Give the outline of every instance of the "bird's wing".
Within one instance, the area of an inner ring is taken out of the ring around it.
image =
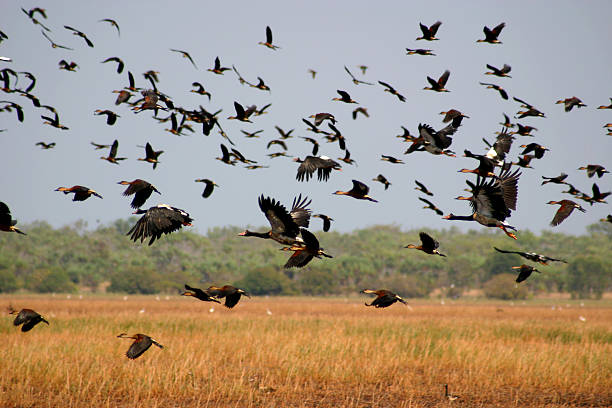
[[[301,193],[299,196],[294,198],[290,215],[293,220],[298,226],[308,228],[309,224],[309,220],[311,215],[311,210],[306,207],[312,202],[306,197],[302,198]]]
[[[435,249],[439,247],[439,243],[433,238],[426,233],[424,232],[420,232],[419,235],[421,241],[424,248],[428,248]]]
[[[279,234],[283,234],[292,237],[296,237],[299,233],[299,227],[284,206],[271,197],[264,197],[263,195],[259,197],[259,207],[266,217],[271,226],[272,231]]]

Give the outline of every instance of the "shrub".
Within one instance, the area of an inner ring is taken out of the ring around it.
[[[509,273],[503,273],[495,276],[488,281],[483,286],[483,290],[486,297],[507,300],[527,299],[528,291],[525,284],[518,284],[515,282],[516,276]]]

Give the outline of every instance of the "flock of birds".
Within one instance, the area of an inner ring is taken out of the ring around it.
[[[458,171],[476,175],[475,181],[466,180],[470,196],[456,197],[470,202],[471,213],[467,215],[447,214],[443,219],[475,222],[490,228],[499,228],[509,237],[516,240],[516,228],[506,221],[516,209],[521,170],[515,167],[529,168],[532,160],[542,159],[548,149],[535,142],[519,146],[524,149],[515,163],[508,156],[516,136],[531,136],[536,127],[514,122],[505,114],[502,129],[493,142],[485,141],[488,151],[484,154],[476,154],[466,149],[463,156],[477,160],[477,167]],[[220,145],[221,156],[216,159],[230,167],[241,163],[248,171],[266,167],[243,155],[223,129],[219,110],[211,112],[201,106],[194,108],[183,107],[159,89],[158,72],[151,70],[143,74],[151,87],[139,88],[131,71],[127,71],[127,85],[122,89],[115,90],[117,107],[129,106],[134,113],[151,112],[154,120],[162,123],[169,122],[171,127],[165,130],[177,136],[196,132],[195,126],[201,126],[203,135],[209,136],[215,128],[224,140]],[[308,230],[311,217],[322,219],[324,233],[330,230],[333,219],[325,214],[313,214],[309,206],[313,200],[299,194],[289,209],[274,198],[262,195],[258,199],[258,206],[270,224],[270,230],[262,232],[245,230],[239,236],[273,240],[280,244],[283,251],[293,252],[283,266],[302,268],[314,259],[332,258],[320,245],[318,238]],[[302,120],[314,137],[300,137],[312,145],[311,155],[292,159],[297,163],[296,180],[303,183],[312,180],[327,182],[335,171],[343,170],[340,161],[346,165],[355,164],[347,147],[348,142],[338,127],[335,116],[327,112],[317,112]],[[141,179],[117,183],[127,187],[122,195],[133,197],[130,205],[141,217],[127,234],[134,242],[148,240],[149,246],[162,236],[191,225],[192,219],[187,211],[164,203],[141,209],[154,192],[162,194],[153,184]],[[24,122],[24,114],[18,98],[26,98],[37,108],[51,112],[41,116],[45,124],[61,130],[68,129],[53,106],[43,104],[34,93],[37,78],[30,72],[17,72],[8,67],[0,70],[0,89],[15,100],[0,102],[0,112],[15,112],[17,121]],[[404,154],[423,152],[438,156],[456,157],[456,153],[451,150],[453,135],[460,131],[463,119],[470,118],[455,108],[442,112],[444,127],[437,130],[427,124],[418,124],[418,132],[415,136],[407,129],[398,137],[410,144]],[[550,225],[555,226],[563,222],[575,210],[586,211],[576,200],[581,200],[592,205],[602,203],[611,192],[602,192],[594,182],[591,194],[583,193],[567,182],[567,173],[552,177],[542,176],[542,185],[550,183],[568,185],[567,193],[575,198],[547,202],[560,207],[553,216]],[[186,285],[184,294],[200,300],[219,303],[225,297],[225,307],[233,308],[243,295],[250,297],[245,290],[228,285],[203,290]],[[48,18],[45,9],[35,8],[29,10],[22,9],[31,23],[39,27],[52,48],[72,50],[69,46],[56,43],[52,31],[42,22]],[[271,91],[260,76],[255,84],[243,78],[235,66],[226,67],[217,56],[208,71],[216,75],[235,74],[240,83],[262,91]],[[235,100],[234,105],[235,114],[225,119],[251,123],[258,116],[268,113],[269,104],[262,107],[243,105]],[[137,358],[152,345],[164,346],[145,334],[131,336],[122,333],[117,337],[135,340],[126,354],[131,359]],[[384,308],[398,302],[406,304],[405,300],[391,291],[366,289],[361,292],[377,296],[368,306]],[[22,331],[27,331],[40,322],[49,323],[40,315],[29,308],[18,312],[11,307],[10,313],[17,314],[14,325],[23,324]],[[420,250],[425,254],[447,257],[438,250],[440,243],[426,232],[420,232],[420,244],[409,244],[405,248]],[[332,193],[377,203],[377,199],[370,196],[368,184],[354,178],[351,189]],[[362,106],[345,90],[338,89],[333,101],[357,106],[352,113],[353,120],[370,117],[366,107]],[[73,201],[84,201],[92,196],[102,199],[102,195],[87,186],[76,185],[69,187],[58,187],[56,191],[73,195]],[[276,146],[283,150],[267,155],[272,159],[278,157],[289,157],[286,143],[294,129],[288,131],[276,126],[279,136],[267,144],[266,149]],[[452,72],[445,70],[438,78],[427,76],[427,86],[422,89],[440,93],[451,92],[446,87]],[[545,114],[537,107],[514,96],[513,100],[521,105],[514,118],[545,118]],[[5,203],[0,203],[0,230],[22,234]],[[117,166],[125,157],[118,157],[119,140],[109,145],[91,142],[94,148],[109,151],[102,159]],[[315,137],[337,144],[345,154],[336,160],[318,154],[320,143]],[[554,261],[566,261],[531,252],[510,251],[494,248],[499,252],[517,254],[530,261],[545,265]],[[506,23],[501,23],[493,28],[483,27],[484,36],[478,43],[501,44],[500,37]],[[430,26],[420,24],[422,35],[415,40],[434,41],[442,23],[438,21]],[[157,167],[162,151],[156,151],[149,142],[145,144],[145,157],[137,159]],[[488,64],[486,74],[500,78],[510,78],[511,67],[505,63],[501,68]],[[575,95],[556,102],[563,105],[566,112],[587,106]],[[596,176],[600,178],[610,172],[598,164],[589,164],[579,168],[586,171],[589,178]],[[519,273],[516,281],[520,283],[539,270],[532,266],[524,264],[514,267]],[[114,111],[98,109],[93,114],[105,117],[107,126],[113,126],[121,116]],[[266,26],[265,40],[258,43],[274,52],[282,48],[273,42],[272,30]],[[378,81],[378,85],[400,102],[407,99],[388,82]],[[116,64],[116,74],[122,74],[127,66],[119,56],[103,59],[104,64]],[[218,185],[211,179],[195,179],[205,185],[202,198],[210,197]],[[84,32],[66,25],[64,29],[81,38],[86,46],[93,48],[94,44]],[[482,86],[497,91],[502,99],[509,100],[508,92],[497,84],[481,81]],[[211,99],[211,95],[200,82],[193,82],[191,92]],[[345,65],[344,70],[355,85],[377,86],[373,83],[359,79]],[[433,49],[406,49],[407,55],[435,56]],[[72,71],[79,69],[78,63],[62,59],[58,69]],[[169,49],[190,62],[195,69],[200,69],[188,51]],[[426,207],[441,216],[443,212],[429,199],[419,197]],[[434,195],[427,186],[415,179],[416,189],[430,198]],[[381,160],[394,164],[403,164],[402,159],[382,154]],[[241,130],[246,138],[257,138],[263,130],[251,131]],[[120,36],[120,27],[114,19],[104,19],[100,22],[110,24]],[[386,189],[392,184],[380,173],[373,181],[382,183]],[[55,143],[37,142],[42,149],[55,149]],[[18,80],[23,77],[31,81],[27,86],[17,87]],[[362,65],[358,67],[364,76],[369,67]],[[612,122],[604,126],[612,136]],[[9,37],[0,31],[0,43]],[[316,79],[317,71],[309,69],[312,79]],[[445,388],[445,396],[450,399],[456,399]],[[0,61],[11,62],[10,57],[0,57]],[[597,109],[612,109],[611,103]],[[612,222],[612,214],[601,221]]]

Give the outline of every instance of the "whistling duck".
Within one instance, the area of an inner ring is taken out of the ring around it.
[[[436,34],[439,28],[442,23],[441,21],[437,21],[430,26],[428,27],[420,22],[419,25],[423,35],[419,37],[416,38],[416,40],[425,40],[429,41],[440,40],[434,36],[436,35]]]
[[[256,84],[250,84],[248,85],[254,88],[266,91],[271,91],[269,86],[265,84],[264,80],[260,77],[257,77],[258,81],[258,83]],[[256,112],[256,115],[262,114]]]
[[[300,137],[313,145],[312,156],[316,156],[316,153],[317,155],[319,149],[319,145],[318,141],[312,138],[308,137]]]
[[[294,244],[290,247],[280,248],[284,251],[294,251],[294,252],[284,265],[284,268],[290,268],[295,267],[300,268],[306,265],[315,257],[320,259],[323,256],[329,258],[333,258],[332,256],[325,253],[324,252],[323,248],[321,248],[317,239],[314,235],[302,227],[300,231],[303,242],[303,244]]]
[[[357,103],[357,101],[353,100],[347,92],[342,90],[337,90],[337,92],[340,96],[340,98],[336,97],[332,98],[333,101],[340,101],[346,103]]]
[[[64,194],[74,193],[75,194],[72,201],[84,201],[92,195],[102,199],[103,198],[100,194],[95,191],[83,186],[75,185],[75,186],[68,188],[63,187],[59,187],[53,191],[59,191],[64,192]]]
[[[156,169],[157,164],[160,163],[157,158],[164,152],[163,150],[157,151],[153,150],[153,149],[149,142],[148,141],[145,147],[145,158],[140,158],[136,159],[139,161],[143,161],[154,164],[153,165],[153,169]]]
[[[95,147],[95,150],[99,150],[109,148],[111,147],[111,145],[101,144],[96,143],[92,141],[92,142],[89,143]]]
[[[422,89],[426,90],[430,90],[438,92],[451,92],[445,88],[446,82],[447,82],[450,75],[450,71],[446,70],[439,78],[437,81],[432,78],[428,76],[427,80],[431,86],[432,87],[425,87]]]
[[[545,180],[540,184],[543,185],[548,183],[561,184],[567,184],[563,181],[569,176],[565,173],[561,173],[559,176],[553,177],[548,177],[542,176],[542,180],[543,178]]]
[[[240,130],[242,131],[240,132],[244,134],[246,138],[257,138],[261,137],[258,135],[264,131],[263,129],[252,132],[249,132],[245,130]]]
[[[398,97],[398,98],[401,102],[405,102],[406,100],[406,98],[402,95],[390,85],[387,83],[380,81],[377,82],[384,87],[385,87],[384,91],[389,93]]]
[[[120,116],[113,112],[109,110],[101,110],[99,109],[94,112],[94,114],[99,115],[107,115],[107,119],[106,121],[107,125],[113,125],[115,124],[118,117],[120,117]]]
[[[423,184],[417,180],[414,180],[415,184],[418,186],[414,188],[414,189],[418,190],[427,195],[431,196],[435,195],[430,191],[429,191],[427,187]]]
[[[560,205],[560,207],[555,214],[550,224],[552,226],[556,226],[563,222],[573,211],[575,208],[582,212],[587,212],[580,205],[571,200],[564,199],[566,200],[554,201],[550,201],[546,204],[556,204]]]
[[[345,156],[342,158],[338,158],[338,160],[340,160],[346,163],[347,164],[354,164],[355,162],[355,160],[350,158],[351,155],[349,150],[347,148],[345,151]]]
[[[596,164],[590,164],[586,166],[579,167],[578,170],[586,170],[587,172],[587,177],[592,178],[595,174],[600,178],[605,174],[610,172],[603,167],[603,166]]]
[[[611,102],[609,105],[601,105],[596,109],[612,109],[612,102],[612,98],[610,98],[610,102]]]
[[[192,64],[194,67],[194,68],[198,69],[197,65],[196,64],[188,52],[182,50],[174,49],[170,49],[170,51],[175,52],[176,52],[182,55],[183,58],[187,58]]]
[[[217,56],[215,60],[215,63],[213,68],[211,69],[206,69],[209,71],[219,75],[223,75],[223,72],[231,69],[226,67],[221,67],[220,60],[218,56]]]
[[[266,149],[269,149],[271,146],[276,145],[280,146],[282,149],[286,151],[287,150],[287,146],[285,142],[283,140],[273,139],[266,145]]]
[[[452,213],[442,218],[452,220],[475,221],[487,227],[497,227],[503,230],[505,234],[514,239],[517,239],[515,235],[507,230],[509,229],[516,230],[516,228],[511,226],[504,222],[511,214],[511,210],[515,210],[518,188],[518,180],[521,174],[518,170],[511,173],[509,168],[501,171],[498,177],[487,181],[485,178],[477,177],[477,184],[465,181],[471,188],[473,196],[469,198],[463,197],[458,197],[458,199],[469,200],[473,211],[472,215],[466,216],[456,216]]]
[[[34,145],[38,146],[42,146],[40,147],[44,150],[47,150],[55,147],[57,143],[53,142],[49,143],[45,143],[41,141],[42,142],[38,142]]]
[[[12,218],[9,207],[4,202],[0,202],[0,231],[9,232],[17,232],[15,233],[26,235],[25,233],[21,231],[16,227],[17,221]]]
[[[118,57],[110,57],[101,62],[102,63],[114,62],[118,64],[117,67],[116,72],[120,75],[123,71],[125,65],[123,61],[123,60]]]
[[[537,159],[541,159],[546,151],[549,151],[549,149],[544,147],[539,144],[535,143],[531,143],[526,145],[522,145],[519,147],[524,148],[524,149],[521,155],[525,155],[531,152],[534,152],[534,157]]]
[[[433,255],[438,255],[443,257],[447,256],[438,251],[439,242],[425,232],[420,232],[419,235],[421,241],[421,245],[409,244],[403,248],[415,249],[420,250],[428,254]]]
[[[99,22],[107,22],[116,28],[119,38],[120,36],[120,28],[118,24],[115,20],[108,18],[104,18],[106,19],[99,20]]]
[[[561,184],[565,184],[569,186],[568,190],[561,192],[564,193],[570,194],[576,196],[582,194],[582,192],[569,183],[558,183]]]
[[[448,388],[448,384],[445,384],[445,398],[449,400],[449,401],[453,401],[460,398],[460,396],[449,393]]]
[[[118,93],[117,100],[116,98],[115,105],[120,105],[121,103],[125,103],[129,100],[132,95],[131,93],[126,90],[113,90],[112,93]]]
[[[433,54],[433,50],[429,49],[412,49],[406,48],[407,55],[414,55],[416,54],[426,56],[434,56],[437,54]]]
[[[17,117],[20,123],[24,121],[24,114],[22,106],[13,102],[7,101],[0,101],[1,102],[7,102],[8,104],[1,108],[0,111],[5,110],[9,112],[13,109],[15,109]],[[45,117],[44,117],[43,118],[50,120],[52,119]]]
[[[292,245],[297,242],[301,242],[300,233],[300,227],[308,227],[311,211],[307,206],[312,202],[306,197],[302,198],[301,194],[293,199],[291,213],[279,202],[272,198],[261,195],[258,199],[258,203],[260,208],[270,223],[271,229],[263,233],[246,230],[239,234],[239,236],[252,236],[265,239],[272,239],[284,245]]]
[[[594,195],[590,196],[584,194],[580,197],[577,197],[583,200],[588,202],[591,206],[595,203],[603,203],[607,204],[607,202],[603,200],[611,194],[612,194],[612,192],[607,192],[601,193],[599,188],[595,182],[592,186],[592,190],[593,194]]]
[[[495,161],[501,165],[504,161],[507,153],[509,153],[511,146],[515,138],[506,130],[509,128],[504,128],[497,137],[495,143],[491,147],[485,156]]]
[[[404,299],[392,292],[388,290],[384,289],[374,290],[369,289],[365,289],[359,292],[361,293],[370,294],[374,294],[377,296],[369,305],[366,301],[365,306],[373,306],[377,308],[385,308],[390,306],[394,303],[398,301],[406,305],[407,303]]]
[[[526,280],[533,272],[537,272],[540,273],[540,271],[534,267],[529,265],[523,264],[520,266],[513,266],[512,269],[516,269],[519,270],[519,274],[517,278],[516,277],[516,282],[519,283]]]
[[[208,198],[212,193],[215,187],[219,187],[219,185],[215,183],[215,182],[209,179],[196,179],[195,182],[202,182],[206,184],[205,188],[202,194],[203,199],[204,198]]]
[[[532,136],[531,133],[533,131],[537,131],[538,129],[534,127],[518,123],[516,124],[518,129],[515,131],[509,133],[513,135],[516,134],[523,136]]]
[[[318,181],[328,181],[330,175],[332,170],[336,170],[341,171],[341,167],[339,163],[326,156],[322,156],[318,157],[314,156],[308,156],[303,160],[295,157],[294,161],[301,163],[298,169],[296,177],[297,181],[307,181],[314,175],[315,169],[317,172],[317,177]]]
[[[145,210],[139,209],[132,214],[144,214],[137,222],[125,235],[130,235],[130,239],[136,242],[140,238],[141,244],[146,238],[151,237],[148,245],[152,245],[155,240],[160,238],[164,234],[168,234],[178,230],[184,226],[191,226],[192,219],[186,211],[165,204],[161,204]]]
[[[498,85],[490,83],[487,83],[479,82],[480,85],[486,86],[486,89],[493,89],[499,92],[500,96],[505,100],[508,100],[508,95],[505,89]]]
[[[332,194],[339,195],[347,195],[356,199],[368,200],[374,202],[379,202],[371,197],[367,195],[369,191],[369,187],[363,183],[357,180],[352,180],[353,186],[351,190],[347,191],[337,191]]]
[[[79,37],[83,38],[88,46],[92,48],[94,47],[94,45],[89,39],[86,35],[86,34],[78,30],[66,25],[64,25],[64,28],[68,30],[72,31],[73,35],[79,36]]]
[[[122,333],[116,337],[121,338],[133,339],[134,341],[131,345],[125,355],[130,359],[135,359],[142,355],[146,351],[154,344],[161,349],[165,347],[149,336],[144,334],[138,333],[132,336],[128,336],[126,333]]]
[[[352,116],[355,121],[357,119],[358,113],[360,113],[366,117],[369,117],[369,112],[368,114],[367,108],[363,107],[359,107],[355,109],[354,109],[352,113]]]
[[[241,104],[235,101],[234,103],[234,107],[236,112],[236,116],[231,116],[227,118],[229,119],[233,119],[238,120],[244,122],[248,122],[253,123],[251,122],[253,121],[249,120],[249,117],[256,109],[255,105],[248,107],[246,111],[245,110]]]
[[[225,298],[224,306],[228,308],[233,308],[239,301],[242,295],[246,296],[250,298],[251,297],[247,292],[242,289],[237,288],[231,285],[226,285],[219,287],[211,286],[204,291],[207,295],[220,299]]]
[[[220,146],[222,153],[222,157],[217,157],[216,159],[221,161],[226,164],[231,165],[235,165],[235,162],[230,156],[229,150],[227,148],[224,144],[220,144]]]
[[[114,164],[119,164],[118,161],[124,160],[127,158],[120,157],[116,157],[117,152],[118,148],[118,140],[115,139],[110,149],[108,156],[103,156],[99,158],[102,159]]]
[[[381,160],[383,161],[387,161],[393,164],[403,164],[405,163],[401,160],[391,156],[385,155],[381,155]]]
[[[271,28],[268,26],[266,26],[266,41],[264,42],[259,42],[258,44],[265,46],[273,50],[280,48],[279,46],[273,45],[273,38]]]
[[[117,184],[128,186],[124,192],[123,191],[123,196],[135,195],[131,203],[131,207],[135,209],[139,208],[144,205],[146,201],[151,195],[154,192],[161,194],[153,185],[146,181],[141,179],[136,179],[132,181],[121,181]]]
[[[181,293],[181,296],[189,296],[194,297],[202,301],[215,302],[220,304],[221,302],[214,298],[212,295],[201,289],[192,287],[186,284],[184,286],[186,290],[184,293]]]
[[[500,122],[501,125],[507,128],[512,128],[515,126],[511,121],[507,114],[503,113],[504,118],[504,122]]]
[[[351,78],[353,83],[356,85],[362,84],[373,85],[375,84],[357,79],[350,71],[345,65],[344,67],[345,70]],[[334,98],[334,100],[340,100],[344,102],[345,102],[344,97],[345,96],[341,94],[341,95],[343,99],[338,99]],[[357,103],[353,101],[354,102],[347,102],[350,103]],[[350,97],[346,98],[350,100]],[[363,70],[364,74],[365,76],[365,70],[364,72]],[[340,93],[340,91],[337,92]]]
[[[42,35],[50,42],[52,48],[59,48],[69,50],[73,50],[73,49],[66,46],[61,45],[56,43],[42,30],[41,31]],[[47,27],[42,26],[45,28]],[[48,28],[47,31],[49,31]]]
[[[493,44],[501,44],[502,42],[498,40],[498,37],[505,26],[505,22],[502,22],[492,29],[490,29],[486,26],[484,26],[483,31],[485,35],[485,39],[479,39],[475,42],[485,42]]]
[[[385,189],[386,191],[391,184],[382,174],[380,174],[375,178],[371,180],[376,181],[382,183],[385,187]]]
[[[321,112],[322,113],[317,113],[309,116],[309,118],[313,118],[314,120],[314,126],[318,126],[322,124],[324,120],[328,120],[333,124],[337,123],[336,122],[335,116],[329,113]]]
[[[518,118],[522,118],[531,116],[532,117],[545,117],[544,113],[543,113],[536,108],[532,105],[516,97],[513,97],[514,100],[522,104],[520,105],[527,110],[524,111],[519,111],[517,112]]]
[[[424,150],[432,154],[437,155],[444,154],[452,157],[456,156],[451,152],[446,150],[452,143],[452,139],[450,136],[456,132],[461,123],[462,117],[459,116],[453,119],[452,123],[448,125],[444,128],[437,131],[427,124],[419,124],[419,137],[414,139],[412,144],[404,154],[408,154],[420,150]]]
[[[525,155],[521,157],[518,157],[518,161],[513,163],[511,163],[520,167],[527,168],[533,168],[529,165],[531,161],[535,156],[531,155]]]
[[[194,82],[193,81],[192,86],[197,88],[198,89],[193,89],[189,91],[200,95],[207,96],[208,96],[209,102],[211,99],[211,94],[205,90],[202,84],[198,82]]]
[[[457,172],[466,173],[473,173],[478,175],[482,177],[495,177],[494,170],[496,165],[496,161],[484,155],[480,155],[474,154],[468,150],[464,150],[464,157],[473,158],[479,160],[479,166],[475,169],[462,169]]]
[[[430,209],[440,216],[443,215],[443,211],[441,210],[434,204],[430,201],[424,198],[420,197],[418,197],[418,199],[426,204],[428,204],[422,208],[425,209]]]
[[[504,64],[502,68],[500,69],[493,66],[489,64],[486,64],[486,67],[491,71],[485,72],[485,75],[494,75],[500,77],[506,77],[511,78],[511,76],[507,74],[511,71],[511,66]]]
[[[159,99],[159,95],[153,90],[144,90],[140,92],[144,99],[143,103],[139,106],[134,107],[132,110],[136,111],[136,113],[141,112],[144,110],[154,110],[156,116],[159,109],[166,111],[167,109],[158,104]]]
[[[454,109],[451,109],[447,111],[440,112],[440,115],[445,115],[442,121],[443,123],[447,123],[453,121],[456,117],[469,118],[469,116],[465,115],[458,110]]]
[[[528,253],[519,251],[510,251],[498,249],[497,246],[493,248],[500,253],[517,254],[526,259],[535,262],[537,262],[543,265],[548,265],[548,262],[557,262],[568,263],[565,260],[557,259],[531,252]]]
[[[22,324],[21,331],[26,332],[30,330],[39,323],[41,322],[45,323],[49,326],[49,322],[45,319],[38,313],[30,309],[22,309],[18,312],[9,305],[9,314],[15,314],[16,316],[13,322],[14,326],[18,326]]]
[[[308,69],[308,73],[310,73],[313,80],[315,79],[317,73],[318,72],[312,69]]]
[[[564,98],[566,99],[556,101],[555,103],[558,104],[564,104],[565,113],[571,111],[574,107],[581,108],[579,107],[584,107],[588,106],[586,105],[578,98],[574,96],[570,98]]]
[[[315,214],[311,217],[319,218],[323,220],[323,230],[324,232],[328,232],[331,226],[331,221],[333,221],[333,219],[326,215],[322,214]]]
[[[267,109],[273,104],[270,103],[265,105],[260,109],[257,109],[254,113],[255,116],[259,116],[268,113]],[[267,90],[269,90],[268,88]]]
[[[54,118],[52,118],[45,116],[41,115],[41,118],[46,120],[42,124],[47,124],[53,127],[63,130],[68,130],[69,128],[65,126],[60,123],[58,114],[56,112]]]

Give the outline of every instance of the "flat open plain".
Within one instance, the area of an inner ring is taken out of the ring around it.
[[[21,296],[0,296],[0,304],[32,308],[50,320],[50,326],[40,325],[24,334],[12,325],[12,316],[5,315],[0,326],[0,407],[427,407],[450,406],[479,407],[612,407],[612,306],[609,301],[581,303],[567,300],[551,300],[522,303],[450,301],[414,301],[409,308],[398,303],[385,310],[364,307],[365,297],[348,299],[266,298],[243,299],[234,310],[178,296],[83,297]],[[124,356],[131,341],[115,338],[120,332],[149,334],[165,346],[163,350],[154,347],[132,362]],[[444,384],[462,398],[451,402],[444,399]]]

